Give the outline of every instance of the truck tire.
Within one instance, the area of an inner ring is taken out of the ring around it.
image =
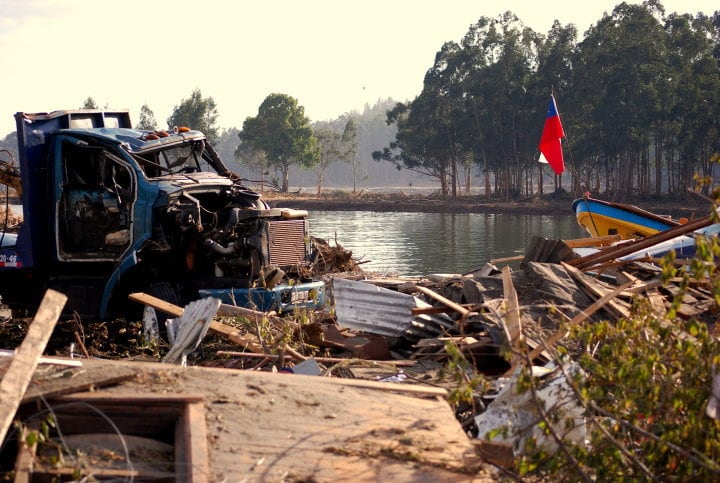
[[[182,306],[177,292],[170,283],[163,281],[150,283],[144,291],[148,294],[177,306]],[[157,320],[160,337],[164,340],[167,340],[167,328],[165,323],[167,319],[171,318],[169,315],[161,311],[156,311]]]
[[[155,297],[163,300],[174,305],[180,306],[180,300],[177,292],[169,282],[161,281],[149,284],[146,290],[146,293]]]

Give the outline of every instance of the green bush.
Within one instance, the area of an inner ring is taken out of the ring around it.
[[[716,236],[698,239],[695,259],[687,267],[678,267],[671,256],[664,260],[664,278],[680,288],[665,316],[652,311],[647,298],[636,296],[629,319],[582,324],[573,328],[571,334],[586,349],[576,360],[585,374],[570,381],[587,413],[588,440],[583,444],[567,444],[553,455],[531,448],[517,461],[516,470],[522,475],[531,475],[553,481],[646,481],[720,481],[720,422],[705,415],[713,377],[720,371],[720,343],[713,331],[713,322],[693,319],[685,320],[678,315],[678,309],[691,280],[701,280],[716,302],[711,312],[717,320],[720,301],[720,277],[717,264],[720,259],[720,245]]]

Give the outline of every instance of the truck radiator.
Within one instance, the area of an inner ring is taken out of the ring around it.
[[[299,219],[295,220],[270,221],[268,226],[269,242],[269,262],[271,265],[284,266],[297,265],[303,263],[306,259],[306,246],[305,231],[306,223],[304,219]]]

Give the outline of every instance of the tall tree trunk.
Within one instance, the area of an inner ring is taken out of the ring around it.
[[[465,194],[468,196],[472,195],[471,194],[471,188],[472,164],[470,163],[466,163],[465,166]]]
[[[542,166],[543,165],[538,163],[538,193],[541,199],[544,193],[543,190],[543,177],[544,179]]]
[[[662,137],[657,136],[655,140],[655,195],[659,197],[662,193],[662,164],[663,154]]]
[[[289,164],[283,164],[281,168],[282,177],[282,181],[281,192],[286,193],[289,191],[289,168],[290,168]]]

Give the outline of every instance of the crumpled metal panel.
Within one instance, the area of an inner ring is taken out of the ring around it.
[[[332,283],[332,290],[335,306],[335,315],[339,326],[359,331],[392,337],[405,337],[413,340],[436,337],[454,326],[454,321],[445,314],[426,314],[413,316],[411,310],[416,307],[428,307],[431,306],[416,297],[364,282],[335,278]]]

